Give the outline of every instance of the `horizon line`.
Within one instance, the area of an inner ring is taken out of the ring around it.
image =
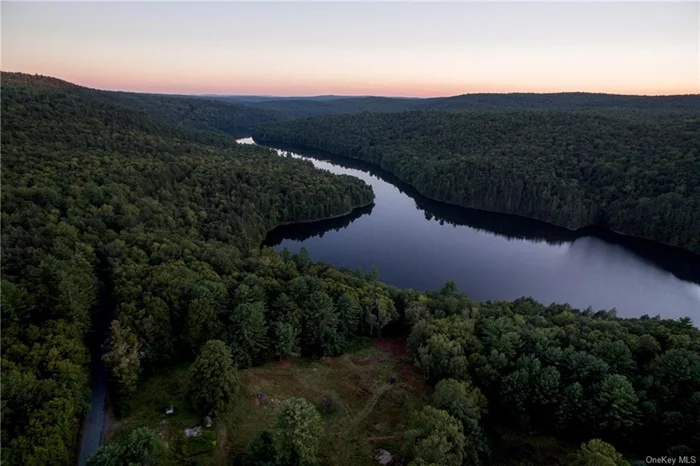
[[[633,97],[664,97],[687,96],[700,96],[700,92],[694,93],[666,94],[630,94],[610,92],[576,91],[552,91],[548,92],[526,91],[479,92],[466,92],[458,94],[426,96],[367,94],[289,94],[282,95],[274,94],[241,94],[209,93],[205,94],[154,92],[148,92],[114,89],[96,89],[111,92],[119,92],[140,93],[160,95],[172,95],[202,97],[244,97],[281,98],[289,99],[298,98],[321,98],[325,97],[350,98],[376,97],[381,98],[404,99],[419,99],[423,100],[464,96],[471,95],[542,95],[575,94],[602,95],[610,96]]]
[[[50,78],[62,81],[77,86],[100,91],[159,95],[168,96],[209,97],[254,97],[286,99],[295,98],[303,99],[329,97],[346,98],[367,98],[372,97],[396,99],[419,99],[423,100],[454,97],[470,95],[541,95],[574,94],[602,95],[628,97],[655,97],[700,96],[700,92],[671,94],[645,94],[606,92],[598,92],[575,90],[541,92],[533,91],[473,92],[465,92],[456,94],[424,96],[408,95],[356,94],[336,94],[332,93],[314,94],[269,94],[255,93],[249,94],[227,93],[192,93],[144,91],[138,90],[118,88],[92,87],[52,75],[19,71],[8,71],[0,69],[1,73],[11,73]]]

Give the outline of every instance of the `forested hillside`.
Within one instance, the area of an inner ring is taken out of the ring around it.
[[[696,111],[700,105],[700,95],[646,96],[606,94],[598,93],[567,92],[565,93],[516,93],[500,94],[496,93],[468,94],[439,98],[425,99],[422,109],[429,110],[458,110],[481,109],[539,109],[562,110],[589,109],[598,110],[605,109],[612,110],[616,109],[639,110]]]
[[[2,75],[2,455],[7,465],[74,465],[81,421],[88,408],[90,336],[100,340],[100,322],[107,320],[109,331],[103,348],[120,431],[88,459],[88,466],[228,464],[291,466],[322,464],[374,464],[378,447],[392,450],[396,464],[449,466],[487,464],[623,465],[650,455],[685,455],[700,450],[700,333],[689,319],[673,321],[656,318],[618,319],[613,312],[576,311],[565,305],[544,306],[529,299],[495,303],[474,303],[448,282],[440,291],[400,290],[380,283],[377,272],[350,271],[312,262],[305,250],[294,256],[258,246],[276,224],[335,216],[372,203],[372,189],[357,179],[316,170],[312,165],[251,145],[237,145],[231,137],[172,125],[57,79]],[[387,335],[408,335],[409,363],[339,356]],[[314,383],[346,388],[315,400],[315,384],[263,383],[256,366],[278,359],[284,372],[304,369]],[[456,117],[425,113],[427,132],[422,134],[414,114],[397,114],[407,132],[412,129],[421,144],[477,144],[470,139],[431,136]],[[514,134],[511,146],[539,138],[530,126],[521,126],[521,113],[491,115]],[[325,119],[316,121],[320,133],[344,143],[374,134],[363,126],[365,114],[342,135],[331,131]],[[693,121],[670,119],[666,132],[644,127],[667,145],[687,141],[675,131],[694,133]],[[207,415],[214,420],[199,436],[184,438],[184,428],[201,424]],[[560,131],[551,141],[562,139],[575,147],[585,134]],[[438,167],[451,167],[455,152],[436,150]],[[372,434],[387,427],[370,421],[373,411],[397,428],[383,435]],[[655,145],[630,121],[628,130],[654,153]],[[557,174],[559,160],[540,155],[550,174]],[[543,128],[556,127],[551,114],[534,115]],[[175,399],[178,403],[173,418],[162,412]],[[657,171],[657,183],[672,183],[665,171]],[[394,134],[393,120],[384,115],[386,134]],[[384,132],[370,151],[385,147]],[[487,130],[470,138],[495,138]],[[611,177],[620,162],[610,158]],[[341,363],[354,372],[333,371]],[[413,377],[414,362],[424,377]],[[352,412],[349,398],[362,408]]]
[[[249,136],[256,126],[286,118],[279,112],[256,108],[235,102],[189,96],[104,91],[87,88],[54,78],[20,73],[8,73],[2,72],[2,82],[8,85],[33,85],[39,82],[45,86],[68,89],[89,99],[95,99],[124,106],[144,113],[158,120],[175,126],[210,131],[222,132],[235,137]]]
[[[258,147],[237,145],[232,139],[167,125],[135,111],[103,101],[56,80],[2,77],[2,296],[3,462],[20,465],[73,463],[79,422],[87,407],[89,354],[84,343],[95,319],[106,318],[112,310],[97,308],[99,291],[116,284],[117,301],[112,345],[132,343],[114,363],[113,374],[120,390],[127,379],[134,384],[139,371],[122,374],[117,368],[135,369],[125,358],[132,353],[149,362],[187,357],[197,345],[196,326],[213,324],[210,313],[227,313],[226,299],[239,259],[258,247],[268,230],[281,223],[338,215],[373,201],[371,188],[356,179],[318,171],[311,164],[283,157]],[[143,341],[129,340],[134,333]]]
[[[272,110],[260,109],[237,103],[222,102],[217,100],[190,96],[177,96],[146,94],[123,92],[113,92],[97,91],[99,97],[143,112],[155,118],[174,125],[212,131],[219,131],[235,137],[242,137],[249,136],[255,128],[262,124],[286,119],[283,113]]]
[[[466,112],[419,111],[389,114],[361,114],[328,116],[269,125],[255,133],[260,140],[298,144],[370,162],[394,174],[427,197],[472,208],[526,216],[574,229],[589,225],[598,225],[623,233],[643,237],[700,252],[700,150],[700,113],[606,111],[483,110]]]
[[[694,95],[662,96],[642,96],[584,93],[560,93],[548,94],[522,93],[492,94],[467,94],[448,97],[426,98],[357,97],[328,100],[310,98],[298,99],[289,98],[281,99],[268,99],[244,102],[249,106],[269,110],[296,117],[308,117],[324,115],[366,112],[397,112],[413,110],[464,110],[487,109],[539,109],[562,110],[588,109],[597,110],[605,109],[648,110],[696,111],[700,105],[700,96]],[[222,100],[237,101],[233,98],[215,97]]]
[[[341,98],[329,101],[320,101],[308,99],[291,99],[269,100],[258,102],[246,102],[247,105],[261,109],[277,112],[294,117],[308,117],[324,115],[364,112],[392,112],[421,109],[426,105],[426,101],[422,99],[409,98],[371,97],[358,97],[356,98]]]

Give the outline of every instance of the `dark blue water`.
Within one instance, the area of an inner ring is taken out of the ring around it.
[[[336,173],[356,176],[372,186],[376,197],[374,206],[360,210],[347,217],[314,223],[280,227],[269,234],[265,244],[297,253],[304,246],[313,259],[352,269],[359,268],[367,271],[375,265],[383,282],[405,288],[438,289],[448,280],[453,281],[474,300],[511,300],[526,295],[544,303],[566,302],[577,308],[616,309],[619,316],[627,317],[660,315],[666,318],[691,317],[696,325],[700,320],[700,256],[651,242],[595,230],[575,232],[529,219],[462,208],[428,200],[389,174],[366,164],[316,151],[294,149],[292,153],[289,146],[276,146],[286,149],[284,153],[311,160],[316,167]],[[238,142],[253,143],[248,137]]]

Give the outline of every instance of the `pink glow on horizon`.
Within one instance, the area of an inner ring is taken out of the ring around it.
[[[52,76],[79,85],[96,89],[131,92],[167,94],[258,95],[281,96],[310,96],[327,95],[409,97],[445,97],[463,94],[482,93],[538,93],[583,92],[634,95],[676,95],[700,93],[700,87],[689,85],[675,85],[671,82],[663,86],[645,88],[625,87],[614,88],[604,85],[572,88],[550,85],[486,84],[474,83],[461,85],[457,83],[442,84],[384,83],[379,85],[347,83],[317,82],[311,81],[281,84],[272,80],[268,82],[250,82],[238,81],[233,78],[220,82],[203,79],[189,82],[187,78],[148,76],[132,76],[125,72],[108,75],[94,71],[79,73],[73,72],[61,74],[29,69],[31,70],[11,70]]]
[[[481,2],[455,3],[395,3],[251,2],[209,3],[187,2],[3,2],[2,7],[2,69],[43,74],[93,88],[152,93],[305,96],[330,94],[432,97],[476,93],[547,92],[594,92],[643,95],[700,94],[700,2],[658,2],[636,3],[614,2]]]

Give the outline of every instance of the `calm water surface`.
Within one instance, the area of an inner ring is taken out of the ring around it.
[[[428,200],[390,174],[354,160],[334,157],[322,152],[276,145],[279,153],[309,160],[318,168],[359,178],[372,186],[376,197],[374,206],[356,211],[347,217],[314,223],[281,227],[271,232],[264,243],[279,250],[286,248],[295,253],[305,246],[313,259],[352,269],[377,267],[382,281],[399,287],[419,289],[439,289],[447,280],[453,280],[474,300],[511,300],[526,295],[544,303],[567,302],[577,308],[609,309],[616,308],[619,316],[661,315],[666,318],[691,317],[697,326],[700,320],[700,256],[646,241],[594,230],[575,232],[529,219],[462,208]],[[253,144],[252,137],[238,142]]]

